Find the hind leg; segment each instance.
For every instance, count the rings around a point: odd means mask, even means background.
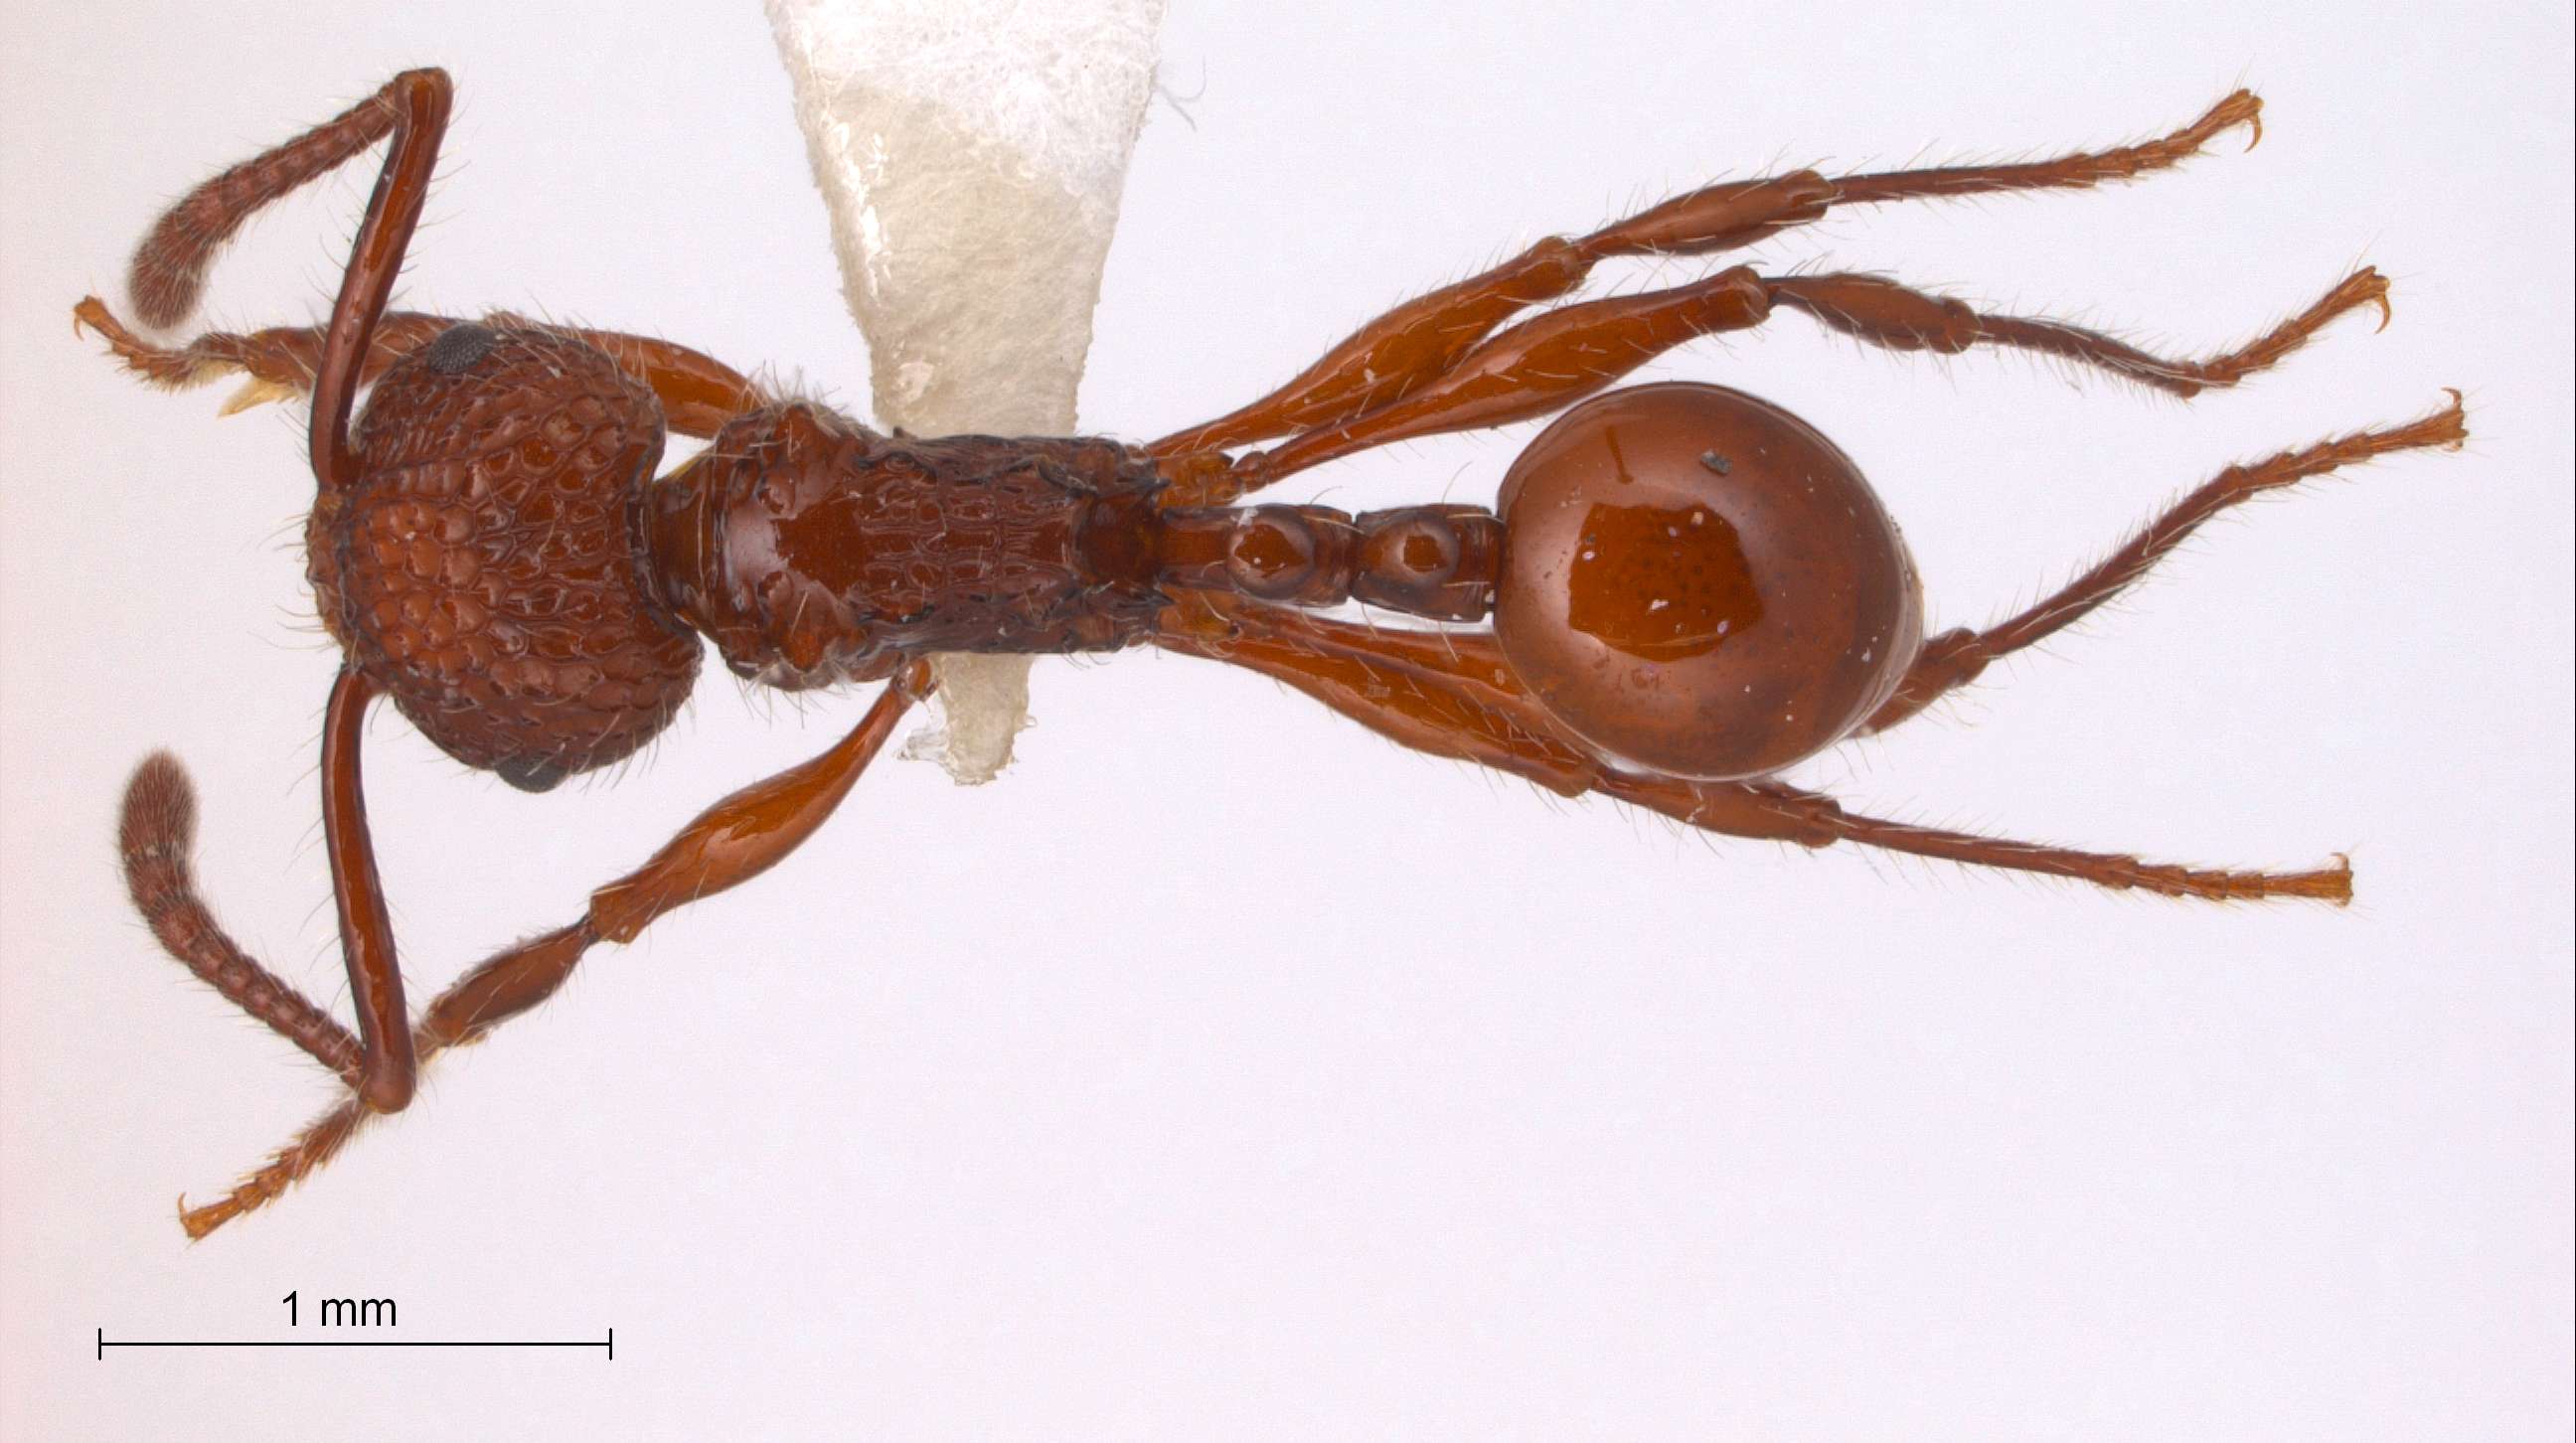
[[[2448,408],[2403,426],[2359,432],[2228,469],[2193,491],[2074,582],[2011,619],[1982,631],[1955,629],[1930,638],[1895,693],[1868,722],[1865,731],[1883,731],[1910,718],[1947,692],[1974,681],[1994,660],[2030,646],[2075,623],[2139,578],[2209,519],[2244,500],[2381,455],[2413,449],[2459,447],[2467,437],[2459,393],[2454,391]]]
[[[2385,279],[2368,267],[2352,274],[2303,311],[2240,347],[2199,359],[2159,356],[2096,332],[2049,319],[1992,314],[1876,276],[1851,274],[1767,278],[1740,266],[1684,286],[1556,307],[1501,330],[1459,356],[1446,370],[1397,399],[1328,426],[1302,431],[1273,449],[1232,457],[1210,451],[1176,459],[1174,484],[1161,497],[1167,507],[1229,502],[1304,469],[1391,442],[1544,417],[1618,380],[1670,349],[1706,336],[1760,327],[1781,307],[1803,312],[1822,324],[1882,349],[1955,353],[1980,346],[2041,352],[2182,395],[2230,385],[2283,359],[2332,319],[2365,305],[2387,308]]]

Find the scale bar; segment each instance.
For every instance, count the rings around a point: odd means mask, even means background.
[[[107,1348],[550,1348],[604,1348],[608,1360],[614,1360],[614,1328],[610,1328],[603,1340],[421,1340],[399,1339],[262,1340],[106,1340],[102,1328],[95,1330],[96,1357],[102,1361]]]

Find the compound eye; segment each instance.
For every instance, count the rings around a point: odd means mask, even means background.
[[[1773,773],[1849,735],[1890,695],[1920,644],[1920,591],[1901,536],[1849,458],[1793,414],[1740,392],[1691,383],[1618,390],[1570,410],[1517,459],[1500,493],[1505,538],[1493,625],[1514,669],[1562,723],[1609,755],[1671,776],[1734,780]]]
[[[492,351],[499,340],[499,333],[492,327],[474,322],[460,322],[439,334],[422,352],[421,362],[439,375],[452,377],[463,374]]]
[[[570,772],[568,767],[552,761],[515,757],[496,762],[493,767],[494,772],[515,789],[531,793],[542,793],[550,791],[560,784]]]

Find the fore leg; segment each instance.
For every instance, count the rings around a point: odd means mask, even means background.
[[[1830,798],[1772,781],[1704,782],[1615,770],[1564,733],[1514,676],[1489,635],[1387,632],[1233,599],[1193,595],[1167,613],[1157,646],[1239,665],[1278,679],[1409,748],[1493,767],[1570,796],[1592,791],[1642,806],[1710,832],[1819,847],[1845,842],[1999,868],[2063,876],[2107,887],[2214,900],[2302,897],[2341,902],[2350,899],[2350,870],[2342,858],[2326,868],[2292,873],[2194,868],[1922,827],[1850,814]]]
[[[177,325],[196,310],[214,255],[249,216],[390,135],[393,139],[326,327],[204,333],[183,347],[158,347],[133,336],[96,297],[75,306],[75,324],[100,331],[127,366],[159,385],[184,388],[236,370],[250,378],[226,412],[293,395],[314,395],[313,452],[317,476],[327,488],[351,478],[345,427],[356,391],[455,324],[455,319],[384,309],[418,218],[451,104],[451,84],[443,71],[408,71],[345,113],[202,184],[165,212],[135,251],[127,284],[139,318],[154,329]],[[720,361],[667,341],[617,332],[558,327],[603,351],[657,393],[672,429],[701,438],[756,402],[750,382]]]
[[[97,331],[124,366],[157,386],[184,390],[236,372],[248,379],[222,409],[228,413],[313,392],[325,336],[325,327],[271,328],[249,333],[205,332],[179,347],[159,347],[132,334],[103,303],[90,296],[74,307],[75,325]],[[622,332],[571,327],[550,327],[601,350],[656,393],[671,431],[706,438],[735,416],[760,404],[759,392],[747,378],[717,359],[673,342]],[[396,310],[380,318],[360,367],[359,384],[371,383],[396,361],[424,347],[460,321],[456,318]]]
[[[813,760],[730,795],[705,811],[642,867],[594,893],[581,919],[505,950],[470,970],[429,1005],[409,1039],[418,1059],[480,1040],[501,1023],[537,1006],[560,987],[589,947],[604,941],[629,943],[659,916],[700,898],[722,892],[767,870],[808,839],[836,809],[909,709],[933,686],[927,667],[916,663],[895,680],[845,738]],[[145,911],[173,953],[260,1019],[304,1041],[236,992],[281,993],[332,1030],[338,1025],[234,949],[228,956],[257,975],[258,987],[228,986],[198,961],[210,948],[183,954],[171,933],[191,942],[212,925],[185,880],[192,816],[184,775],[168,757],[156,757],[139,773],[126,805],[125,848],[131,877],[142,867],[160,897],[173,873],[194,915],[184,915],[176,903]],[[375,1110],[355,1094],[335,1106],[215,1203],[181,1210],[182,1225],[194,1238],[270,1201],[334,1156]],[[351,1065],[333,1068],[355,1086],[356,1068]],[[356,1039],[346,1039],[337,1053],[354,1055]],[[138,902],[146,895],[145,883],[136,882]]]
[[[2467,435],[2459,393],[2453,390],[2449,407],[2409,424],[2350,434],[2246,465],[2231,466],[2183,498],[2103,560],[2057,592],[2014,617],[1986,630],[1954,629],[1929,638],[1892,698],[1868,721],[1865,731],[1882,731],[1911,718],[1945,693],[1976,680],[1994,660],[2032,645],[2074,623],[2139,578],[2211,517],[2252,497],[2385,454],[2414,449],[2461,446]]]
[[[1232,413],[1157,441],[1150,451],[1174,461],[1335,424],[1390,404],[1449,371],[1497,326],[1521,309],[1562,299],[1581,285],[1598,262],[1616,257],[1711,254],[1749,245],[1786,227],[1822,218],[1833,206],[2018,190],[2082,188],[2173,166],[2237,124],[2259,125],[2260,100],[2238,90],[2184,129],[2142,144],[2024,164],[1911,170],[1829,179],[1811,170],[1705,187],[1578,238],[1547,237],[1500,266],[1397,307],[1372,321],[1282,387]],[[1205,462],[1180,467],[1184,474],[1209,468]]]

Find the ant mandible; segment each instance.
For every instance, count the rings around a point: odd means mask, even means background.
[[[213,919],[190,874],[195,798],[174,757],[145,760],[124,794],[119,842],[131,896],[161,943],[197,975],[343,1079],[351,1093],[220,1201],[180,1211],[192,1237],[265,1203],[333,1156],[368,1117],[406,1106],[421,1062],[539,1004],[597,942],[630,942],[659,915],[760,874],[814,834],[932,682],[934,652],[1105,653],[1140,642],[1269,674],[1405,746],[1510,772],[1566,796],[1597,792],[1717,833],[1822,847],[1837,841],[2197,899],[2349,898],[2348,864],[2298,872],[2204,870],[1872,819],[1774,777],[1846,737],[1883,730],[2102,604],[2222,509],[2377,454],[2463,442],[2462,407],[2225,469],[2061,591],[1994,627],[1922,637],[1919,583],[1899,532],[1848,457],[1793,414],[1739,391],[1680,383],[1596,393],[1667,349],[1793,310],[1871,346],[1950,353],[1981,344],[2040,352],[2186,397],[2270,367],[2342,312],[2385,301],[2386,281],[2366,267],[2248,346],[2200,361],[2168,359],[2055,320],[1993,315],[1868,274],[1763,275],[1742,265],[1674,288],[1560,305],[1604,259],[1714,255],[1849,206],[2016,190],[2081,188],[2171,167],[2238,125],[2259,133],[2259,99],[2241,90],[2163,139],[2032,163],[1826,177],[1811,170],[1705,187],[1579,237],[1543,239],[1507,262],[1377,317],[1276,392],[1144,447],[1103,439],[884,436],[812,402],[773,399],[716,359],[658,339],[491,316],[477,322],[386,310],[452,106],[446,74],[407,71],[350,111],[197,187],[162,216],[135,253],[128,290],[147,327],[175,327],[195,310],[211,258],[248,215],[391,137],[328,323],[150,345],[89,297],[75,311],[132,370],[171,388],[245,372],[244,403],[310,393],[315,500],[305,538],[321,618],[344,652],[322,735],[323,814],[356,1035],[242,951]],[[738,675],[788,689],[886,682],[857,727],[827,752],[710,807],[640,869],[594,893],[581,918],[487,959],[411,1018],[368,831],[359,758],[360,721],[383,695],[450,756],[532,791],[630,755],[671,721],[694,681],[704,634]],[[1430,504],[1352,515],[1320,506],[1232,504],[1306,468],[1386,443],[1564,411],[1505,474],[1495,508]],[[1317,614],[1351,601],[1466,628],[1381,629]],[[696,459],[657,476],[665,429],[710,441]]]

